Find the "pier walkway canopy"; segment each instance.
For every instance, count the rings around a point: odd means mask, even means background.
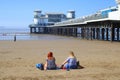
[[[86,24],[88,22],[93,21],[91,22],[99,20],[110,19],[111,15],[110,16],[110,12],[118,11],[118,8],[116,7],[112,7],[110,8],[104,9],[99,11],[94,14],[93,14],[86,16],[81,17],[76,19],[71,19],[69,20],[56,23],[54,24],[56,25],[52,25],[55,26],[68,25],[81,24]],[[112,18],[111,17],[111,19],[112,19]],[[51,26],[51,27],[52,27],[53,26]]]

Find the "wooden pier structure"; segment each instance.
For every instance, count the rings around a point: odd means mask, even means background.
[[[30,29],[30,33],[48,34],[58,35],[65,36],[77,37],[82,39],[93,40],[98,40],[113,41],[120,41],[120,21],[118,20],[103,19],[99,19],[101,20],[89,21],[85,23],[75,23],[67,24],[53,25],[46,27],[32,27],[31,25]]]
[[[82,18],[70,19],[63,21],[55,23],[53,24],[55,25],[50,25],[45,27],[41,27],[40,25],[35,23],[30,25],[29,24],[30,29],[30,33],[48,34],[59,35],[64,36],[77,37],[81,39],[93,40],[97,40],[112,41],[120,41],[120,0],[115,0],[117,4],[117,6],[111,7],[97,11],[97,12],[91,15],[80,17]]]

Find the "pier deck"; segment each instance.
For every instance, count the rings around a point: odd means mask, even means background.
[[[82,39],[86,39],[91,40],[95,39],[98,40],[115,41],[120,41],[120,21],[118,20],[102,19],[98,19],[100,20],[95,20],[87,21],[83,23],[78,23],[66,24],[54,25],[46,27],[30,27],[30,32],[33,33],[49,34],[58,35],[67,36],[78,37]]]

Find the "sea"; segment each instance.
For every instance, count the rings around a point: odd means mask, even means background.
[[[51,35],[41,34],[30,34],[30,32],[29,28],[27,29],[23,29],[9,28],[11,29],[7,28],[0,28],[0,41],[6,40],[10,40],[14,41],[14,36],[16,36],[16,40],[53,40],[60,39],[64,40],[69,39],[68,37],[60,36]]]
[[[69,39],[71,39],[71,37],[59,36],[54,35],[40,34],[30,34],[30,31],[28,27],[27,29],[25,28],[21,29],[17,28],[18,29],[14,28],[0,28],[0,40],[14,40],[14,36],[16,36],[16,40],[50,40],[63,39],[61,40],[66,39],[64,40]],[[117,35],[116,37],[117,33],[115,36],[115,41],[117,39]],[[109,34],[109,37],[108,37],[110,41],[110,32]],[[100,37],[102,38],[101,35]],[[120,36],[119,39],[120,41]],[[80,38],[79,36],[78,38]],[[119,33],[120,35],[120,32]]]

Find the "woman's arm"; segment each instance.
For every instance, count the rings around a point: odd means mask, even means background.
[[[68,58],[61,64],[64,65],[68,62],[69,58]]]
[[[44,70],[47,70],[47,58],[44,66]]]

